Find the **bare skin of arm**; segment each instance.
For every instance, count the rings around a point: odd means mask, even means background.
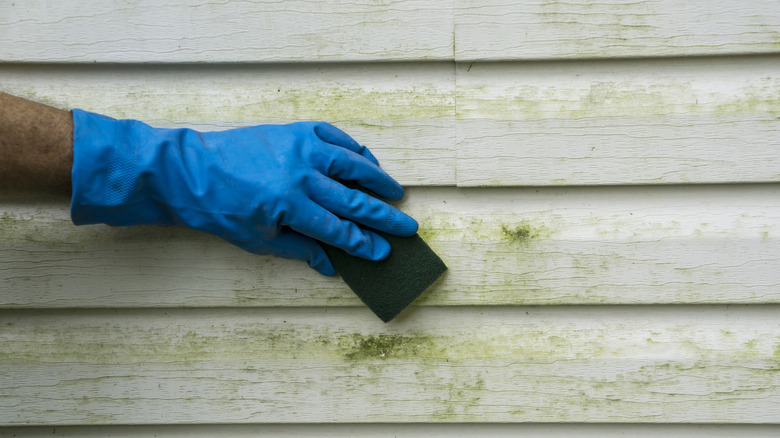
[[[63,110],[0,92],[0,190],[25,191],[39,191],[53,193],[71,194],[71,171],[73,159],[73,123],[70,111]]]

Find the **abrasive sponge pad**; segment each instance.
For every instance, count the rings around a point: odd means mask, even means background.
[[[335,268],[345,282],[366,305],[384,322],[389,322],[417,298],[448,269],[438,256],[417,233],[410,237],[399,237],[380,232],[376,232],[389,241],[391,248],[390,255],[383,261],[371,261],[350,255],[340,249],[323,244],[324,248]]]

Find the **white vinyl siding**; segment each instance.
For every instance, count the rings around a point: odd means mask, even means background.
[[[420,221],[420,234],[451,268],[422,298],[388,325],[377,319],[339,279],[320,276],[300,262],[252,255],[201,232],[168,227],[72,226],[66,198],[0,192],[0,436],[456,436],[777,436],[780,413],[780,3],[769,1],[470,1],[249,1],[99,2],[30,0],[0,3],[0,90],[63,108],[79,108],[159,126],[219,130],[260,123],[326,119],[372,149],[385,170],[407,187],[406,198],[397,205]]]

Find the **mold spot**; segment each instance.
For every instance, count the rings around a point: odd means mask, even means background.
[[[436,343],[429,336],[421,335],[402,335],[384,334],[367,336],[358,334],[354,334],[340,338],[338,343],[343,349],[343,358],[350,361],[394,359],[416,359],[429,358],[436,355],[433,351]]]
[[[504,239],[509,241],[513,243],[524,243],[539,236],[538,234],[534,229],[527,225],[516,226],[512,227],[506,225],[502,225],[501,228],[502,234]]]

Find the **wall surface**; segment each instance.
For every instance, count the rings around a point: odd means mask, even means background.
[[[408,188],[398,206],[420,220],[422,235],[450,267],[446,275],[395,321],[383,325],[338,278],[323,278],[299,262],[251,255],[210,236],[173,227],[72,226],[67,199],[0,193],[0,426],[0,436],[453,436],[746,436],[778,436],[780,424],[780,3],[773,1],[570,0],[506,1],[363,0],[100,2],[30,0],[0,3],[0,90],[63,108],[77,107],[121,118],[138,118],[160,127],[186,126],[209,131],[260,123],[318,119],[334,123],[371,148],[386,170]]]

